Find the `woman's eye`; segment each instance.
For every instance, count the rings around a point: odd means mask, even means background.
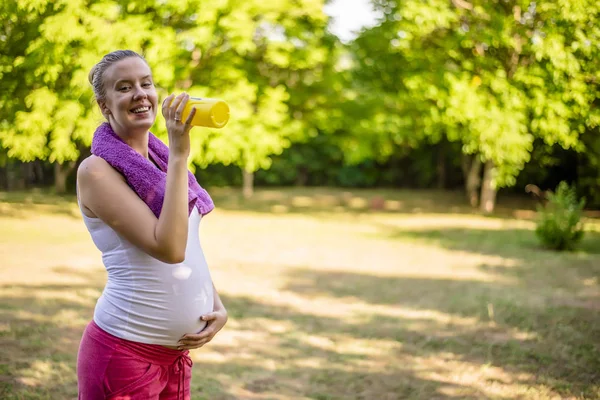
[[[127,86],[122,86],[124,87],[121,87],[117,90],[121,91],[124,91],[129,89],[129,87]]]
[[[152,83],[148,82],[146,83],[145,83],[141,86],[146,87],[151,87],[152,85]]]

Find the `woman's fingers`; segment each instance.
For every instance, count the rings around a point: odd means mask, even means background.
[[[187,120],[186,118],[185,125],[187,126],[191,126],[192,121],[196,112],[196,108],[194,107],[193,106],[189,114]]]
[[[180,100],[175,111],[174,116],[174,120],[178,122],[180,122],[183,111],[186,105],[189,98],[189,96],[187,93],[183,93],[183,95]]]
[[[183,349],[195,348],[200,347],[209,342],[215,335],[214,329],[208,329],[205,330],[198,334],[187,334],[182,337],[178,342],[178,346]]]
[[[178,343],[183,344],[194,343],[207,338],[213,336],[213,334],[212,330],[208,329],[204,331],[203,331],[199,334],[190,335],[186,335],[180,339]]]
[[[196,334],[184,334],[178,342],[179,349],[192,349],[201,347],[212,340],[216,334],[226,322],[226,316],[219,312],[213,312],[200,316],[201,321],[208,321],[204,330]]]
[[[207,343],[211,341],[214,336],[215,335],[210,335],[199,339],[189,339],[183,340],[183,339],[178,342],[178,348],[181,350],[192,349],[201,347]]]
[[[198,348],[202,347],[209,342],[211,341],[209,340],[202,340],[200,341],[195,343],[183,345],[181,345],[177,348],[180,350],[189,350]]]
[[[202,316],[200,319],[204,321],[207,321],[216,319],[218,314],[216,313],[218,312],[212,312]]]
[[[175,97],[171,102],[167,103],[167,113],[165,116],[166,119],[180,119],[180,117],[177,117],[177,111],[182,101],[187,94],[184,92]],[[175,95],[170,95],[173,96]]]
[[[170,117],[169,114],[169,109],[170,105],[173,100],[174,96],[174,94],[172,94],[167,97],[164,100],[162,104],[162,113],[164,118],[167,119]]]

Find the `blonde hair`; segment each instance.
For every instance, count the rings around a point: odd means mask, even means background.
[[[138,57],[147,63],[143,56],[131,50],[118,50],[107,54],[91,69],[88,75],[88,79],[93,89],[96,99],[101,101],[105,100],[106,90],[104,86],[104,72],[113,64],[124,59],[132,57]]]

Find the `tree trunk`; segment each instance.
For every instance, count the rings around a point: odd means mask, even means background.
[[[437,162],[437,167],[436,165],[437,173],[437,189],[444,189],[446,182],[446,147],[443,142],[438,143]]]
[[[23,171],[20,162],[9,162],[6,167],[7,167],[7,191],[17,190],[21,190],[25,189],[25,179],[22,173]]]
[[[0,166],[0,190],[8,190],[8,185],[7,170],[7,166]]]
[[[482,163],[478,155],[469,156],[465,155],[463,159],[462,167],[465,178],[465,188],[468,201],[472,207],[477,207],[479,201],[478,190],[481,183],[481,175]]]
[[[63,164],[56,162],[54,165],[55,190],[57,194],[62,194],[66,192],[66,184],[68,176],[75,167],[76,163],[75,161],[70,161]]]
[[[249,172],[244,169],[242,169],[243,175],[243,194],[244,198],[248,198],[252,197],[253,193],[253,182],[254,176],[252,172]]]
[[[43,185],[44,181],[44,174],[42,166],[42,162],[40,160],[36,160],[34,164],[34,172],[36,183],[40,185]]]
[[[27,162],[22,164],[22,171],[24,178],[25,188],[29,188],[30,187],[36,183],[34,166],[36,162]]]
[[[308,181],[308,171],[307,167],[306,167],[300,166],[302,167],[298,167],[296,180],[295,181],[295,185],[298,186],[302,186],[300,187],[306,186],[306,185]]]
[[[491,161],[487,161],[485,164],[482,188],[481,189],[481,202],[480,207],[481,211],[487,214],[494,212],[495,204],[496,200],[497,190],[495,182],[495,175],[496,171],[494,163]]]

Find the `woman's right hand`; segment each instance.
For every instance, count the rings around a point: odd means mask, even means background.
[[[172,94],[165,99],[162,104],[162,113],[165,118],[169,139],[169,149],[171,154],[183,156],[187,158],[190,152],[190,143],[189,132],[191,128],[191,123],[196,111],[195,106],[191,111],[187,119],[182,122],[181,117],[184,109],[190,96],[184,92],[176,97]]]

